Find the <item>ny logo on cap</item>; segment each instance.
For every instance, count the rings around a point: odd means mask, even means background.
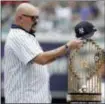
[[[84,33],[84,28],[80,27],[82,28],[79,28],[79,33],[82,34]]]

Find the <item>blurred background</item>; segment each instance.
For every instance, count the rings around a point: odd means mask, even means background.
[[[74,26],[78,23],[83,20],[86,20],[94,24],[98,30],[92,38],[99,44],[101,48],[104,48],[105,27],[105,21],[104,23],[105,13],[105,1],[75,1],[67,0],[63,1],[59,0],[55,1],[57,0],[27,0],[23,1],[1,1],[1,47],[1,57],[2,65],[3,66],[4,47],[6,39],[7,36],[12,23],[13,23],[14,13],[15,15],[15,10],[17,6],[18,5],[23,2],[27,2],[31,3],[35,6],[38,6],[40,10],[40,15],[39,22],[37,28],[36,37],[39,41],[44,51],[54,49],[64,44],[68,41],[74,39],[75,39]],[[49,67],[49,72],[51,76],[50,79],[50,87],[53,99],[52,103],[64,103],[66,102],[67,88],[68,84],[67,79],[67,64],[68,66],[67,58],[65,57],[61,57],[52,63],[48,65]],[[3,82],[4,79],[3,68],[2,66],[1,68],[1,83],[2,81],[1,91],[2,99],[1,97],[2,102],[3,104],[5,99],[4,95]]]

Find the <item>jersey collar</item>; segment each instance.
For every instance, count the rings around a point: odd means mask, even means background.
[[[35,37],[35,34],[33,34],[29,32],[23,28],[15,24],[13,24],[12,23],[11,28],[15,28],[16,30],[16,28],[21,29]]]

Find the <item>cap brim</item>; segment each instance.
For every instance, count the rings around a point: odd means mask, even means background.
[[[98,29],[93,29],[93,32],[96,32],[97,30]]]

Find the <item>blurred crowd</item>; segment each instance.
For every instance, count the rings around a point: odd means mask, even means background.
[[[104,23],[103,25],[104,17],[104,8],[105,2],[103,1],[70,1],[72,0],[64,1],[45,1],[43,0],[43,2],[40,0],[26,0],[24,1],[3,1],[1,2],[2,12],[2,28],[6,29],[8,25],[6,24],[11,24],[16,6],[21,3],[24,2],[29,2],[36,6],[38,6],[40,9],[40,17],[37,31],[44,32],[48,31],[65,32],[71,32],[73,27],[78,21],[83,20],[88,20],[96,23],[96,20],[98,26],[104,29]]]

